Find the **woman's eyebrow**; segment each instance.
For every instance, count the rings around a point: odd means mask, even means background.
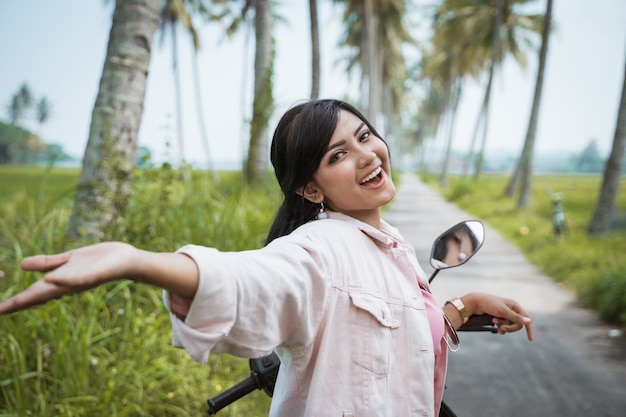
[[[357,136],[358,134],[365,124],[366,123],[362,122],[361,123],[354,132],[354,136]]]
[[[335,148],[343,146],[346,142],[345,140],[341,140],[330,145],[326,148],[325,153],[326,153]]]
[[[341,141],[334,142],[336,143],[330,145],[326,148],[325,153],[337,147],[343,146],[347,143],[346,142],[345,140],[341,140]],[[353,134],[356,137],[364,126],[366,125],[365,122],[361,122],[357,128],[355,130]]]

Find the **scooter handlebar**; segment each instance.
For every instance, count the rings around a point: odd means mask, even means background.
[[[218,411],[237,400],[255,390],[261,388],[259,380],[256,374],[252,373],[249,377],[216,396],[208,400],[208,413],[211,415],[216,414]]]
[[[485,314],[483,315],[472,315],[469,319],[469,321],[460,327],[457,331],[469,331],[473,332],[486,331],[493,333],[497,333],[497,326],[493,322],[493,316]]]
[[[273,394],[275,383],[280,365],[280,361],[276,353],[272,352],[271,354],[260,358],[250,359],[250,366],[251,372],[249,377],[207,401],[210,415],[216,414],[221,409],[253,391],[257,389],[261,389],[271,397]]]

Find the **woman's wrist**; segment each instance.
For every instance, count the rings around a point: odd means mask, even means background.
[[[442,309],[445,316],[452,327],[456,330],[461,327],[463,323],[462,318],[457,309],[450,303],[446,302]]]
[[[471,316],[477,314],[479,299],[479,293],[469,293],[459,297],[454,297],[446,301],[443,308],[444,313],[455,329],[457,329],[467,322]]]
[[[466,310],[464,302],[458,297],[454,297],[446,301],[446,305],[449,304],[453,306],[456,310],[461,320],[461,325],[466,324],[469,320],[469,315]]]
[[[477,310],[479,310],[479,293],[474,293],[469,293],[464,295],[460,297],[464,305],[468,315],[470,317],[477,314],[483,314]]]
[[[193,299],[198,286],[199,278],[199,272],[195,263],[191,258],[184,254],[178,253],[163,253],[137,250],[136,263],[133,267],[134,271],[131,278],[135,281],[152,285],[176,294],[181,297],[189,299]]]

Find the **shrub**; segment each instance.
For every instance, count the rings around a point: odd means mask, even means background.
[[[250,375],[247,360],[223,355],[212,355],[207,366],[196,364],[183,350],[172,348],[169,318],[163,305],[160,290],[128,281],[120,281],[8,316],[0,317],[0,415],[33,416],[190,416],[207,413],[206,399]],[[166,166],[161,169],[136,172],[123,239],[137,246],[157,251],[172,251],[186,243],[211,245],[226,250],[236,250],[261,246],[279,198],[279,191],[271,184],[255,190],[245,187],[238,173],[223,173],[216,181],[206,173],[194,172],[190,182],[185,182],[178,173]],[[19,272],[19,261],[26,255],[58,252],[62,249],[64,231],[70,214],[73,194],[56,188],[56,172],[50,173],[47,181],[20,170],[32,180],[0,202],[0,267],[6,274],[0,282],[0,298],[5,299],[26,287],[39,278],[37,274]],[[268,415],[269,398],[259,391],[229,407],[231,416]],[[0,189],[9,189],[8,178],[16,179],[8,168],[1,168]],[[64,183],[75,183],[79,172],[75,171]]]

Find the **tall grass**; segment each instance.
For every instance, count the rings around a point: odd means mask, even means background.
[[[456,176],[451,177],[447,190],[440,190],[448,199],[497,229],[503,236],[521,249],[529,261],[536,265],[558,282],[565,284],[576,293],[581,302],[600,313],[605,320],[626,327],[626,258],[623,253],[626,246],[626,185],[623,180],[615,206],[611,230],[606,236],[589,236],[586,231],[597,201],[601,180],[601,176],[535,176],[532,183],[531,204],[526,210],[515,209],[516,200],[505,197],[504,190],[509,178],[503,175],[484,175],[477,181]],[[567,233],[561,238],[554,235],[552,229],[552,205],[548,190],[564,193],[563,203],[566,215]],[[432,186],[437,187],[434,177],[422,176]]]
[[[172,348],[169,318],[162,303],[160,290],[128,281],[121,281],[8,316],[0,316],[0,416],[195,416],[207,413],[206,399],[249,375],[248,361],[223,355],[211,357],[208,365],[197,365],[183,350]],[[256,190],[246,189],[237,173],[224,173],[216,182],[205,173],[195,172],[190,182],[183,182],[178,172],[165,167],[157,170],[136,172],[128,216],[124,220],[125,232],[118,237],[139,247],[157,251],[172,251],[187,243],[210,245],[225,250],[238,250],[261,246],[280,197],[277,189],[272,185]],[[25,256],[42,253],[55,253],[63,249],[63,235],[71,209],[74,187],[78,178],[78,171],[39,171],[23,168],[4,168],[0,169],[0,188],[3,198],[0,202],[0,268],[6,275],[0,282],[0,299],[6,299],[41,277],[34,273],[24,273],[19,270],[19,261]],[[231,416],[262,416],[268,413],[270,399],[258,391],[221,412]]]

